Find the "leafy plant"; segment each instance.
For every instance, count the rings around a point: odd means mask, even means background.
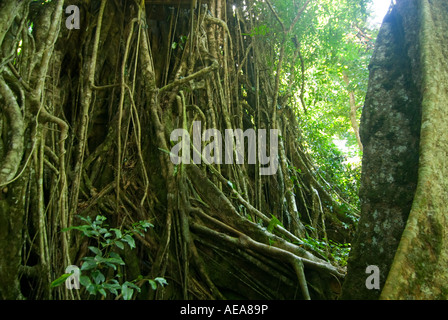
[[[136,247],[133,235],[137,234],[141,236],[153,225],[147,221],[140,221],[132,224],[132,228],[128,230],[121,230],[117,228],[111,228],[105,223],[106,217],[99,215],[93,220],[89,217],[79,217],[85,224],[64,229],[63,231],[74,230],[81,231],[83,235],[96,240],[97,246],[89,246],[88,248],[92,255],[82,258],[83,263],[80,269],[81,274],[80,279],[80,283],[91,295],[95,295],[99,293],[105,298],[108,292],[127,301],[133,298],[135,291],[140,292],[141,290],[137,283],[148,282],[153,290],[157,290],[157,285],[163,286],[167,284],[166,279],[159,277],[152,279],[146,279],[141,276],[132,281],[121,281],[122,274],[119,271],[121,267],[125,266],[125,263],[121,257],[115,250],[117,248],[123,250],[127,244],[131,250]],[[61,285],[71,274],[65,274],[52,282],[51,287],[55,287]],[[113,276],[108,278],[106,275],[110,274],[111,269]]]
[[[242,35],[245,35],[253,37],[254,36],[259,35],[264,36],[270,32],[269,26],[268,28],[267,25],[264,24],[254,28],[253,29],[250,33],[242,33]]]
[[[271,219],[268,225],[267,229],[269,232],[273,232],[274,228],[278,225],[283,226],[277,217],[271,214]]]
[[[346,265],[348,257],[351,247],[351,243],[338,243],[330,239],[329,240],[325,239],[325,238],[321,240],[308,236],[301,239],[304,243],[315,251],[320,253],[324,257],[328,260],[330,260],[330,257],[342,267]]]
[[[337,261],[340,266],[345,266],[347,265],[347,261],[351,247],[351,243],[338,243],[331,240],[329,240],[328,244],[331,249],[331,254],[336,261]]]
[[[184,48],[184,46],[188,38],[187,36],[183,35],[180,36],[180,40],[179,42],[175,42],[175,40],[172,44],[171,47],[174,51],[178,46],[181,48],[182,51]]]

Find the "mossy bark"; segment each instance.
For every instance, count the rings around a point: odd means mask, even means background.
[[[381,28],[370,69],[370,81],[361,123],[361,136],[364,147],[363,169],[360,194],[362,209],[355,242],[348,262],[348,274],[344,284],[342,299],[434,299],[447,297],[447,262],[446,214],[448,186],[446,180],[448,164],[446,154],[448,147],[448,136],[446,132],[448,92],[448,68],[446,62],[447,53],[448,7],[447,1],[409,0],[400,0],[386,17]],[[370,265],[378,265],[380,272],[380,289],[368,289],[365,284],[367,276],[366,267]]]
[[[419,28],[417,1],[404,0],[399,2],[385,18],[378,36],[374,53],[369,67],[370,71],[369,86],[361,119],[360,134],[364,148],[360,194],[361,206],[361,215],[349,259],[347,276],[343,286],[342,299],[378,299],[381,290],[369,289],[365,285],[367,265],[378,265],[380,272],[380,289],[383,287],[410,211],[417,182],[417,172],[419,157],[419,146],[421,115],[421,95],[420,91],[421,71],[419,60],[418,32]]]
[[[24,221],[26,191],[27,183],[26,179],[22,178],[8,186],[10,187],[2,190],[0,196],[0,255],[1,259],[0,268],[0,299],[7,300],[24,299],[20,286],[20,267],[22,263],[23,231]]]
[[[448,66],[447,62],[448,50],[448,2],[441,0],[432,1],[420,0],[419,7],[421,26],[418,42],[421,47],[422,85],[422,121],[420,143],[420,158],[418,172],[418,183],[411,211],[396,254],[384,288],[381,294],[381,299],[448,299],[448,273],[447,269],[448,261],[448,236],[446,231],[448,224],[447,216],[448,198],[448,159],[446,154],[448,149],[448,132],[446,128],[448,121]]]

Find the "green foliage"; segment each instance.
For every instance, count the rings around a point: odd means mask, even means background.
[[[288,30],[305,1],[291,0],[278,0],[270,2],[275,14],[265,2],[255,2],[252,8],[254,16],[259,17],[246,35],[252,37],[256,36],[259,43],[267,49],[260,52],[270,73],[275,74],[280,56],[280,48],[283,42],[285,47],[279,92],[280,97],[287,96],[288,100],[278,100],[292,107],[298,117],[303,140],[302,144],[306,146],[315,163],[317,175],[321,177],[322,184],[332,194],[337,193],[341,198],[341,204],[348,203],[347,214],[351,215],[359,211],[358,191],[361,166],[360,160],[362,156],[357,144],[356,136],[350,121],[350,106],[349,91],[354,94],[356,106],[363,106],[368,82],[368,65],[372,54],[377,31],[369,29],[367,21],[369,15],[368,8],[370,0],[326,0],[309,2],[289,36],[284,38],[283,27]],[[335,145],[335,141],[344,141],[347,147],[344,151]],[[361,117],[362,108],[357,109],[357,120]],[[344,80],[344,74],[349,80],[349,86]],[[300,57],[295,53],[300,49]]]
[[[350,243],[345,243],[341,244],[334,241],[325,239],[325,238],[321,240],[308,236],[301,239],[306,246],[319,253],[328,260],[332,260],[336,262],[340,266],[346,266],[348,257],[350,251],[351,245]]]
[[[95,238],[102,248],[113,246],[123,249],[125,244],[129,245],[131,249],[135,248],[135,242],[133,238],[133,234],[136,233],[141,236],[144,236],[143,232],[146,232],[148,228],[153,227],[153,225],[147,221],[140,221],[132,224],[132,229],[122,231],[116,228],[111,228],[105,223],[106,217],[99,215],[93,220],[89,217],[85,217],[79,216],[80,219],[86,223],[86,224],[78,226],[73,226],[65,229],[62,231],[77,230],[82,232],[84,236],[91,238]],[[92,247],[91,251],[98,255],[101,251],[100,249]]]
[[[252,29],[250,33],[242,33],[242,35],[245,35],[253,37],[254,36],[264,36],[268,33],[270,32],[269,26],[268,28],[266,24],[264,24],[259,26],[258,26]]]
[[[72,274],[63,274],[58,278],[53,281],[50,285],[50,288],[54,288],[59,286],[63,284],[71,275]]]
[[[131,229],[121,230],[117,228],[112,228],[105,223],[106,217],[99,215],[93,220],[89,217],[78,216],[85,224],[64,229],[63,231],[76,230],[80,231],[84,236],[94,239],[97,245],[88,247],[91,255],[82,258],[83,262],[80,269],[81,273],[80,280],[80,284],[92,295],[101,294],[104,298],[107,297],[108,292],[125,300],[129,300],[133,298],[135,292],[140,292],[141,290],[137,283],[142,284],[147,281],[153,290],[157,290],[157,285],[163,286],[167,284],[165,278],[146,279],[141,276],[132,281],[123,281],[121,271],[125,263],[117,251],[125,249],[126,244],[131,250],[136,247],[135,241],[132,235],[137,234],[141,236],[153,225],[147,221],[140,221],[132,224]],[[55,287],[63,284],[70,274],[65,274],[52,282],[51,287]]]
[[[331,252],[331,254],[336,261],[337,261],[340,266],[345,266],[347,265],[347,261],[351,247],[351,243],[338,243],[331,240],[329,240],[328,244],[330,248]]]
[[[272,233],[274,229],[277,225],[282,226],[282,225],[278,218],[271,214],[271,218],[267,228],[267,232],[268,231]]]
[[[181,35],[178,42],[176,42],[174,41],[171,46],[171,47],[174,51],[177,47],[180,47],[182,51],[183,50],[186,42],[188,38],[187,36],[183,35]]]
[[[327,123],[326,118],[322,118],[321,121],[311,120],[304,122],[303,128],[304,136],[304,145],[308,146],[308,151],[312,154],[315,165],[315,173],[327,182],[322,184],[327,187],[329,192],[336,193],[348,204],[347,208],[347,214],[353,214],[358,211],[360,205],[358,196],[361,171],[360,153],[357,148],[356,141],[353,141],[351,146],[345,153],[338,149],[334,142],[337,136],[326,127]],[[350,145],[350,136],[342,134],[345,139],[347,145]],[[339,204],[343,205],[344,201]]]
[[[377,31],[369,29],[367,22],[369,0],[326,0],[309,2],[288,38],[284,38],[284,30],[288,29],[305,2],[297,0],[271,0],[272,10],[265,1],[255,1],[251,7],[252,13],[257,18],[245,36],[255,37],[265,50],[260,50],[260,60],[265,61],[267,73],[276,75],[282,44],[284,44],[284,57],[280,76],[279,99],[280,107],[291,106],[300,121],[297,129],[301,131],[301,143],[314,161],[313,173],[324,188],[338,200],[338,213],[344,213],[356,224],[360,206],[358,195],[361,170],[361,155],[350,119],[350,93],[354,94],[356,106],[363,105],[368,83],[368,65],[372,54]],[[330,260],[335,261],[340,265],[345,265],[351,244],[341,244],[325,239],[316,239],[309,236],[303,239],[305,245],[319,252]],[[301,175],[300,169],[289,166],[290,176],[295,188],[302,188],[296,177]],[[278,220],[272,218],[267,229],[273,229]],[[336,145],[337,140],[344,142],[345,148]],[[359,120],[362,110],[360,106],[356,115]],[[250,95],[250,87],[244,87],[246,93]],[[349,79],[349,84],[345,83],[344,75]],[[335,208],[329,207],[330,212]]]

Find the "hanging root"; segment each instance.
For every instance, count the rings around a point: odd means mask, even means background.
[[[86,216],[107,215],[111,224],[119,228],[140,220],[150,220],[156,227],[139,240],[133,272],[151,277],[166,277],[171,288],[145,292],[145,298],[302,298],[332,298],[328,283],[335,277],[342,281],[344,271],[302,240],[307,234],[306,225],[315,225],[316,237],[327,238],[325,231],[330,222],[336,229],[339,222],[334,197],[314,172],[312,164],[301,145],[296,113],[278,109],[278,103],[289,99],[280,92],[281,68],[288,58],[285,52],[285,38],[280,43],[279,54],[267,50],[262,37],[246,36],[258,25],[251,14],[233,13],[226,1],[214,0],[191,11],[181,7],[158,6],[156,10],[144,1],[138,6],[103,0],[98,7],[91,5],[81,8],[87,25],[79,33],[56,27],[63,22],[60,13],[53,22],[48,13],[62,7],[63,1],[47,3],[37,10],[32,9],[35,31],[20,33],[16,41],[22,40],[21,54],[13,66],[3,56],[0,67],[0,92],[3,98],[2,110],[7,119],[0,121],[12,133],[8,138],[10,148],[0,163],[0,185],[16,187],[29,201],[19,202],[25,223],[21,248],[24,252],[21,270],[29,270],[40,263],[46,272],[46,278],[38,280],[41,285],[29,297],[73,298],[72,293],[60,288],[49,290],[48,280],[63,273],[67,264],[80,264],[92,241],[72,231],[61,233],[61,229],[77,224],[77,215]],[[170,141],[171,131],[180,128],[191,134],[194,122],[201,120],[202,134],[210,128],[224,133],[226,129],[278,129],[282,136],[278,154],[279,168],[273,176],[261,176],[261,163],[207,163],[193,141],[187,147],[200,155],[201,163],[173,164],[169,155],[174,142]],[[290,25],[283,25],[284,37],[288,36],[308,1]],[[274,77],[266,64],[268,60],[277,61],[278,72]],[[268,2],[264,13],[276,15],[274,7]],[[37,273],[23,272],[25,277],[34,279]],[[246,0],[249,10],[255,10],[254,2]],[[297,48],[293,59],[301,58]],[[231,153],[236,157],[237,143]]]

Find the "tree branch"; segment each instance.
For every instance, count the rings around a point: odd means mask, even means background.
[[[163,93],[163,92],[172,90],[174,88],[182,85],[187,83],[192,80],[202,76],[209,72],[217,69],[218,67],[218,63],[219,62],[215,61],[211,65],[189,76],[174,81],[167,85],[163,87],[159,90],[159,94]]]
[[[10,142],[10,148],[4,158],[0,163],[0,187],[9,184],[14,178],[20,166],[24,150],[24,136],[25,126],[22,114],[20,108],[12,91],[6,83],[3,77],[0,74],[0,95],[3,96],[4,103],[2,107],[3,110],[9,119],[9,123],[11,135]]]

